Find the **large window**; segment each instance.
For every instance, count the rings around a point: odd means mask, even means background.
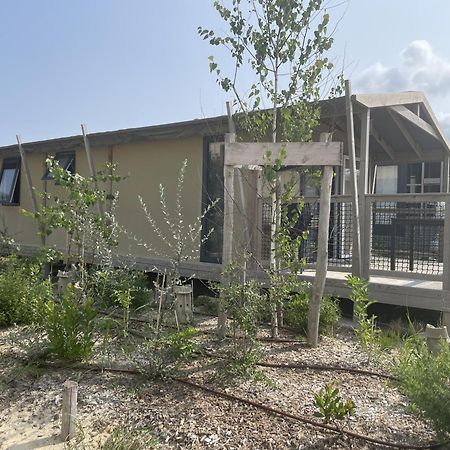
[[[18,205],[20,202],[20,158],[8,158],[3,160],[3,164],[0,179],[0,203],[4,205]]]
[[[204,218],[202,224],[202,239],[209,235],[208,239],[202,243],[201,250],[201,261],[208,262],[221,263],[222,257],[223,227],[223,208],[224,186],[223,176],[224,166],[224,145],[221,138],[206,137],[204,141],[203,172],[203,184],[202,209],[204,210],[213,202],[218,200],[214,207],[210,209]]]
[[[59,152],[61,153],[56,153],[54,158],[60,167],[67,171],[71,173],[75,172],[75,152]],[[52,174],[50,173],[49,169],[47,169],[42,179],[45,180],[52,180],[53,178]]]

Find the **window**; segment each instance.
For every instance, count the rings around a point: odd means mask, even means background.
[[[209,210],[203,219],[202,226],[202,238],[209,236],[207,240],[201,243],[201,261],[207,262],[220,263],[222,259],[223,225],[223,208],[224,186],[223,176],[224,166],[224,144],[219,139],[211,138],[204,138],[204,145],[203,172],[203,193],[202,210],[205,210],[213,201],[218,200],[215,206]]]
[[[62,152],[60,153],[56,153],[54,158],[55,160],[61,168],[71,173],[75,172],[75,152]],[[49,169],[47,169],[42,179],[43,180],[52,180],[53,178],[52,174],[50,173]]]
[[[0,203],[4,205],[18,205],[20,202],[20,158],[8,158],[3,160],[3,164],[0,179]]]

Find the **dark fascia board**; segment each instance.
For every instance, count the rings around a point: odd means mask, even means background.
[[[195,136],[203,136],[225,134],[228,130],[228,122],[226,116],[211,117],[213,118],[198,119],[174,123],[102,132],[93,133],[88,135],[89,141],[92,147],[98,147],[112,145],[117,145],[127,143],[136,143],[152,140],[185,138]],[[32,142],[23,144],[23,148],[29,153],[49,153],[73,150],[84,147],[83,136],[81,135],[72,136]],[[345,97],[340,97],[335,99],[320,101],[321,117],[323,119],[345,115]],[[0,146],[0,155],[6,155],[18,153],[18,145]]]

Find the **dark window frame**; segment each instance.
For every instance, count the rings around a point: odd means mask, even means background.
[[[75,163],[76,153],[73,151],[64,151],[62,152],[57,152],[54,156],[54,160],[58,162],[58,165],[65,170],[69,171],[71,174],[75,173]],[[42,179],[42,180],[46,181],[50,181],[54,180],[54,179],[50,172],[48,168],[47,168]],[[61,166],[60,162],[64,157],[69,157],[66,163]]]
[[[0,186],[3,179],[4,174],[5,170],[9,169],[13,169],[15,170],[12,182],[9,191],[9,200],[4,200],[0,198],[0,204],[4,206],[16,206],[20,205],[20,179],[21,165],[21,161],[20,157],[12,157],[3,159],[1,172],[0,175]],[[9,165],[11,167],[6,167]]]
[[[211,143],[220,143],[221,147],[222,169],[224,165],[224,135],[216,135],[214,136],[204,136],[203,141],[203,156],[202,179],[202,198],[201,207],[202,213],[211,201],[208,194],[208,183],[209,161],[209,147]],[[200,261],[203,262],[222,264],[222,248],[220,248],[220,255],[216,256],[213,256],[208,253],[207,245],[207,241],[203,242],[204,239],[208,232],[208,214],[202,220],[201,240],[202,239],[200,250]],[[222,212],[223,210],[223,194],[216,207],[220,208],[220,204],[222,204]],[[223,169],[222,172],[222,193],[224,189],[223,182]],[[222,234],[223,232],[223,211],[222,213]]]

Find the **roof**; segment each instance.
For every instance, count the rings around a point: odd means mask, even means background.
[[[357,115],[362,109],[371,108],[372,127],[371,134],[371,151],[377,160],[384,160],[389,152],[389,148],[395,148],[401,154],[415,150],[416,156],[420,158],[419,150],[429,154],[446,152],[450,155],[450,145],[423,92],[403,92],[401,93],[367,94],[357,94],[352,96],[354,103],[354,114]],[[228,132],[228,124],[226,115],[209,118],[199,119],[174,123],[94,133],[88,135],[92,147],[142,142],[150,140],[171,139],[222,134]],[[346,130],[345,117],[346,111],[345,96],[321,101],[321,127],[336,127],[341,133],[340,140],[346,140]],[[22,148],[30,153],[47,153],[74,149],[84,146],[82,134],[74,136],[24,143]],[[17,144],[0,147],[0,153],[16,153],[19,149]],[[360,130],[359,121],[355,120],[355,134],[359,136]],[[416,105],[420,105],[421,117],[417,116],[413,111]]]

